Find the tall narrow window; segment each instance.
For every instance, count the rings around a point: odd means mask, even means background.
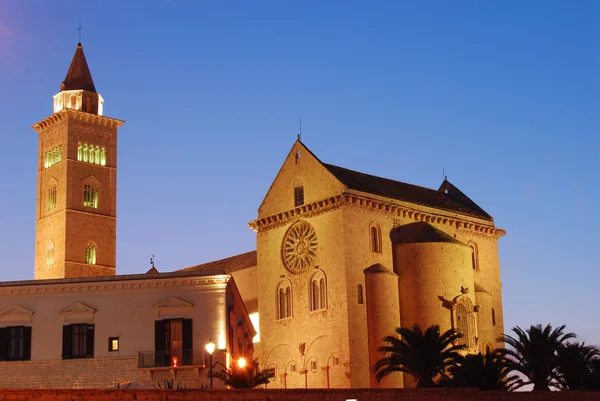
[[[492,308],[492,316],[491,314],[492,320],[492,325],[496,326],[496,321],[495,310],[496,309]]]
[[[96,245],[92,243],[88,243],[86,246],[85,263],[88,264],[94,265],[96,264],[97,250]]]
[[[455,328],[458,333],[462,334],[462,337],[458,339],[458,343],[464,345],[468,345],[469,332],[468,328],[467,313],[467,309],[465,305],[461,303],[458,303],[455,310],[456,314],[456,328]]]
[[[82,150],[82,161],[84,162],[88,162],[88,145],[86,144],[84,144]]]
[[[60,145],[47,150],[44,154],[44,167],[47,168],[61,161],[62,159],[62,146]]]
[[[70,108],[75,109],[76,109],[76,97],[75,95],[71,95],[70,98]]]
[[[57,185],[53,185],[48,189],[47,198],[47,210],[52,210],[56,208],[57,200]]]
[[[370,229],[370,238],[371,252],[377,253],[381,253],[382,251],[381,238],[381,232],[379,226],[375,225],[372,225]]]
[[[360,283],[357,288],[358,294],[358,303],[360,304],[364,304],[363,286]]]
[[[106,152],[105,148],[101,148],[100,157],[100,164],[101,166],[105,166],[106,164]]]
[[[55,249],[54,243],[51,241],[49,241],[47,246],[46,249],[46,266],[49,267],[53,265],[55,261],[54,251]]]
[[[479,268],[478,249],[477,244],[471,241],[468,244],[471,249],[471,261],[473,270],[478,270]]]
[[[292,294],[291,285],[288,280],[284,280],[279,283],[276,293],[277,301],[277,319],[281,319],[288,318],[292,316]]]
[[[294,188],[294,203],[295,207],[299,206],[304,204],[304,191],[303,186],[298,186]]]
[[[309,283],[309,287],[310,291],[309,296],[309,310],[312,311],[321,310],[327,308],[327,289],[326,278],[323,271],[319,268],[311,277]]]
[[[83,161],[83,146],[80,141],[78,144],[77,152],[77,160],[79,161]]]
[[[314,311],[320,309],[320,297],[319,285],[316,279],[313,279],[311,285],[311,301],[310,310]]]
[[[84,206],[94,208],[98,208],[98,190],[93,186],[85,183],[84,188]]]

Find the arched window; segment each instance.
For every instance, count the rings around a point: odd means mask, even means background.
[[[471,249],[471,262],[473,270],[477,270],[479,269],[478,250],[477,244],[471,241],[470,240],[468,244]]]
[[[370,230],[370,242],[371,252],[376,253],[381,253],[382,251],[381,236],[381,231],[379,226],[377,225],[371,225]]]
[[[491,345],[487,344],[485,347],[485,353],[487,354],[491,354],[492,350]]]
[[[92,243],[88,243],[86,246],[85,263],[88,264],[94,265],[96,264],[97,250],[96,245]]]
[[[466,296],[461,296],[454,299],[454,306],[452,310],[453,318],[453,329],[463,336],[457,340],[457,343],[464,345],[469,348],[476,348],[476,339],[477,335],[474,308],[472,301]]]
[[[358,304],[364,304],[363,288],[362,284],[359,284],[357,288],[358,292]]]
[[[88,149],[89,153],[88,160],[88,162],[93,164],[95,159],[95,147],[92,145],[90,145]]]
[[[98,208],[98,190],[93,186],[85,183],[84,188],[84,207]]]
[[[86,144],[84,144],[82,150],[82,161],[84,162],[88,162],[88,145]]]
[[[312,275],[309,284],[310,293],[309,294],[309,310],[313,311],[325,309],[327,308],[327,288],[326,279],[325,275],[323,271],[319,269]]]
[[[47,199],[47,210],[52,210],[56,208],[57,200],[57,186],[55,183],[53,186],[52,184],[48,190]]]
[[[97,145],[95,148],[94,162],[95,164],[100,165],[100,152],[101,152],[99,147]]]
[[[105,148],[101,148],[100,155],[100,164],[101,166],[105,166],[106,164],[106,152]]]
[[[78,161],[82,161],[83,159],[83,146],[80,141],[78,144],[77,152],[77,159]]]
[[[492,308],[492,325],[494,326],[496,325],[496,321],[495,310],[496,309]]]
[[[49,240],[46,249],[46,266],[49,267],[53,265],[55,261],[54,256],[54,251],[55,247],[53,242]]]
[[[276,293],[277,299],[277,319],[283,319],[292,317],[292,296],[291,283],[287,280],[283,280],[278,284]]]
[[[462,334],[462,337],[458,339],[458,343],[463,345],[467,345],[468,341],[469,333],[467,318],[467,310],[465,305],[461,303],[457,304],[455,309],[456,315],[456,328],[455,328],[458,333]]]

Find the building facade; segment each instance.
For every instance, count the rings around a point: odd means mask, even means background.
[[[399,327],[439,325],[443,331],[453,328],[463,335],[459,341],[471,352],[490,352],[504,331],[498,241],[506,232],[496,227],[492,217],[446,179],[436,190],[362,173],[322,162],[299,140],[294,143],[259,208],[257,218],[248,224],[256,233],[256,250],[169,273],[159,273],[153,268],[144,275],[116,276],[116,174],[117,130],[123,121],[103,116],[103,98],[97,93],[80,43],[59,93],[54,96],[54,114],[33,126],[39,135],[35,281],[0,283],[0,368],[10,373],[0,379],[2,387],[106,387],[125,379],[148,385],[167,377],[183,380],[188,388],[206,385],[210,365],[203,347],[211,338],[218,346],[214,361],[226,367],[231,359],[256,357],[263,368],[273,369],[276,376],[268,388],[330,388],[413,387],[410,378],[396,373],[377,383],[372,367],[382,355],[378,351],[384,337]]]

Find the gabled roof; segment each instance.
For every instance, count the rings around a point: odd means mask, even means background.
[[[322,163],[324,167],[349,189],[398,200],[430,207],[464,214],[486,220],[493,221],[492,217],[449,182],[445,180],[439,190],[431,189],[415,185],[363,173],[326,163]]]
[[[257,251],[251,251],[245,253],[214,261],[178,270],[176,272],[196,272],[205,271],[222,270],[227,274],[248,268],[253,267],[257,265]]]
[[[82,44],[78,43],[77,47],[67,74],[61,86],[61,91],[68,90],[85,90],[91,92],[96,93],[96,89],[84,54]]]

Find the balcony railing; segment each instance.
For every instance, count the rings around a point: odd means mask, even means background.
[[[169,367],[192,366],[200,366],[205,364],[204,353],[205,355],[204,349],[184,349],[176,354],[173,354],[167,351],[146,351],[138,352],[138,368],[152,368]]]

